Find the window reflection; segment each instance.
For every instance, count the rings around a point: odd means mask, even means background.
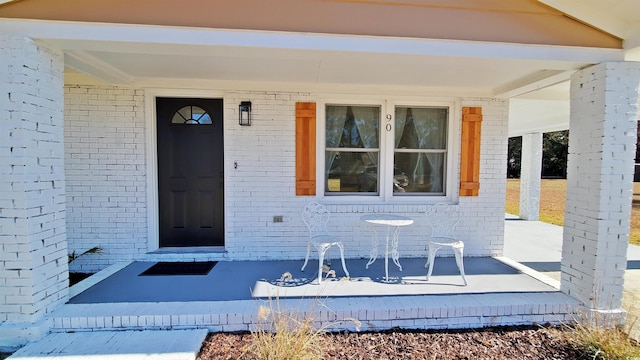
[[[185,106],[178,110],[173,116],[171,122],[172,124],[207,125],[212,125],[212,120],[209,114],[203,109],[197,106]]]
[[[326,120],[325,155],[325,193],[329,195],[334,194],[357,193],[371,195],[380,194],[382,186],[392,189],[395,195],[445,195],[448,128],[448,107],[413,107],[407,106],[395,107],[394,128],[389,120],[388,128],[380,134],[381,106],[358,106],[328,105],[325,109]],[[393,147],[393,164],[388,165],[384,174],[380,172],[380,163],[386,159],[380,147],[380,136],[387,136],[386,143]]]
[[[326,148],[325,169],[326,173],[325,192],[330,193],[363,192],[375,194],[379,192],[378,180],[379,176],[378,168],[379,160],[379,125],[380,107],[352,106],[326,106]]]
[[[395,121],[396,126],[395,140],[394,169],[406,175],[407,183],[400,192],[413,193],[445,194],[445,171],[447,144],[447,130],[448,108],[440,108],[397,107]]]

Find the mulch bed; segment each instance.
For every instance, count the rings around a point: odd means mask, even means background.
[[[514,359],[522,360],[529,359],[581,359],[579,354],[562,336],[563,330],[559,328],[523,327],[493,328],[459,331],[419,331],[393,330],[378,332],[344,333],[334,333],[323,335],[326,350],[325,359],[358,359],[362,360],[405,359]],[[248,333],[211,333],[207,338],[197,360],[213,360],[250,359],[243,350],[251,341],[252,335]]]

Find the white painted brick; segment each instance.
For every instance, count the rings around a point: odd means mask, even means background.
[[[5,154],[0,163],[0,188],[10,190],[0,192],[0,202],[2,209],[0,224],[0,234],[3,250],[21,251],[20,255],[10,261],[0,261],[0,292],[6,293],[0,306],[0,316],[5,322],[28,323],[37,321],[66,300],[66,278],[58,275],[67,270],[66,261],[59,262],[60,252],[66,256],[64,204],[59,196],[64,194],[62,89],[63,79],[63,54],[29,38],[6,36],[0,36],[0,61],[13,71],[9,76],[0,76],[0,88],[9,91],[9,97],[0,109],[7,115],[2,122],[0,134],[0,153]],[[21,79],[17,83],[11,79]]]
[[[68,236],[70,249],[84,250],[97,245],[105,248],[105,255],[85,257],[71,265],[75,269],[97,270],[119,260],[142,258],[147,247],[145,127],[143,90],[137,89],[67,85],[65,89],[65,163]],[[226,211],[226,247],[228,258],[238,260],[247,259],[300,258],[304,256],[306,230],[300,219],[299,211],[310,198],[295,196],[295,134],[295,101],[316,100],[307,93],[261,92],[238,91],[225,94],[225,182],[234,185],[225,193]],[[473,98],[461,100],[461,106],[482,106],[484,115],[482,142],[481,190],[478,198],[460,198],[460,208],[465,221],[459,225],[460,237],[466,241],[466,255],[500,255],[503,242],[503,217],[505,182],[506,139],[508,104],[505,100]],[[402,213],[419,220],[426,208],[424,204],[406,205],[333,205],[335,233],[354,240],[346,251],[347,257],[368,256],[371,238],[360,230],[359,215],[370,212],[387,212]],[[401,256],[425,255],[424,225],[418,223],[401,231]],[[237,122],[237,103],[248,99],[254,103],[254,121],[251,127],[238,127]],[[273,215],[282,215],[286,221],[280,225],[272,223]],[[460,167],[454,159],[453,176],[457,178]],[[120,211],[115,217],[110,214],[111,208]],[[238,161],[238,169],[233,168],[233,161]],[[136,137],[122,136],[135,133]]]
[[[568,186],[565,219],[562,268],[563,272],[561,284],[565,291],[594,309],[619,308],[623,283],[614,281],[626,264],[623,253],[628,241],[633,169],[635,152],[628,150],[633,148],[636,139],[634,135],[637,127],[638,85],[640,81],[640,68],[636,63],[603,63],[585,69],[573,75],[571,83],[571,110],[568,173]]]
[[[69,233],[69,248],[80,252],[98,245],[104,249],[104,255],[92,255],[79,259],[72,264],[72,269],[91,272],[99,270],[114,262],[134,258],[147,250],[145,150],[144,136],[138,137],[122,136],[138,132],[142,134],[144,127],[144,102],[139,90],[123,88],[84,87],[69,85],[65,87],[65,170],[68,183],[74,186],[67,186],[67,226],[75,230]],[[129,245],[127,251],[117,251],[117,244],[110,245],[112,240],[118,238],[115,234],[123,234],[119,239]],[[110,209],[121,210],[119,220],[109,216]]]

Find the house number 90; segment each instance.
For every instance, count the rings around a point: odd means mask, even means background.
[[[391,122],[390,124],[392,117],[390,114],[387,114],[386,118],[387,120],[386,129],[389,133],[391,131],[392,127]]]

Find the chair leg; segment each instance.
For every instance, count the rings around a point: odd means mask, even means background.
[[[346,267],[344,256],[344,248],[342,243],[338,243],[337,245],[339,248],[341,257],[342,265],[344,271],[347,277],[350,277],[350,275]]]
[[[309,257],[310,253],[311,243],[309,242],[307,242],[307,250],[305,260],[303,265],[301,269],[302,273],[303,272],[307,264]]]
[[[454,246],[454,252],[456,260],[457,265],[459,269],[464,282],[464,285],[467,286],[467,282],[465,274],[463,260],[463,256],[464,244],[461,243],[460,245],[456,246]]]
[[[429,265],[429,269],[426,278],[427,282],[432,273],[435,257],[436,253],[439,248],[439,247],[431,245],[429,245],[429,256],[427,262],[425,265],[425,268],[428,264]]]
[[[324,258],[325,254],[329,248],[329,246],[319,246],[318,249],[319,256],[318,277],[318,284],[321,284],[321,282],[323,275],[323,268]]]

